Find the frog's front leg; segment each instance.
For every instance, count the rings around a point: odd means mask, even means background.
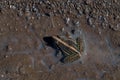
[[[76,43],[77,49],[79,52],[83,52],[84,50],[84,48],[83,39],[82,39],[78,37],[76,40],[77,45]]]

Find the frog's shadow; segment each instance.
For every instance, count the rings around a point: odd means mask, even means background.
[[[65,57],[62,51],[56,43],[54,39],[50,36],[46,36],[48,37],[43,37],[43,39],[46,43],[46,45],[52,47],[55,51],[55,55],[53,56],[56,56],[56,58],[60,50],[62,52],[62,56],[63,56],[60,60],[62,63]]]
[[[52,37],[48,36],[49,37],[43,37],[43,39],[46,43],[46,45],[51,47],[56,50],[57,50],[57,46],[54,39]]]

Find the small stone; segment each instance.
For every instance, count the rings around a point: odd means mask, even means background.
[[[118,25],[117,23],[116,30],[120,31],[120,22]]]
[[[39,13],[36,14],[38,20],[39,19],[40,19],[41,14]]]
[[[17,27],[16,29],[15,27],[15,31],[18,31]]]
[[[70,20],[70,18],[66,18],[66,23],[68,24]]]
[[[93,0],[86,0],[86,4],[88,4],[92,3]]]
[[[102,31],[101,33],[101,29],[98,29],[99,34],[101,35]]]
[[[34,12],[38,12],[38,9],[34,6],[36,5],[32,6],[32,11]]]
[[[3,78],[4,76],[2,73],[1,77]]]
[[[115,4],[116,3],[119,2],[117,0],[113,0]]]
[[[55,67],[56,66],[51,64],[49,67],[50,70],[54,69]]]
[[[26,26],[23,28],[27,29],[29,27]]]
[[[120,24],[115,25],[117,26],[110,25],[110,29],[111,28],[116,31],[120,31]]]
[[[21,8],[18,13],[18,16],[22,16],[23,14],[23,12]]]
[[[92,18],[88,18],[87,21],[88,25],[90,25],[90,27],[93,23]]]
[[[5,58],[8,58],[10,56],[6,55],[5,54]]]
[[[5,48],[6,51],[12,51],[12,49],[11,45],[7,45]]]
[[[95,25],[91,25],[92,29],[93,28],[97,27]]]
[[[15,10],[17,8],[13,5],[10,5],[10,8]]]
[[[75,24],[77,27],[80,26],[80,22],[78,20]]]
[[[65,31],[64,27],[60,30],[63,32]]]

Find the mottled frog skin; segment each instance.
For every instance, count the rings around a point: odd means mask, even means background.
[[[78,37],[74,40],[70,39],[64,39],[59,36],[53,36],[53,40],[54,39],[56,44],[62,53],[64,57],[62,58],[62,62],[65,63],[70,63],[75,61],[79,59],[80,59],[81,55],[84,50],[83,40],[82,39]]]

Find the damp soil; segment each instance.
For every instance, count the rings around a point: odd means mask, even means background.
[[[120,24],[120,1],[118,0],[62,0],[0,0],[0,80],[120,80]],[[62,63],[60,60],[62,56],[61,52],[57,50],[51,46],[47,45],[46,41],[43,39],[48,36],[57,36],[55,35],[67,36],[64,38],[68,39],[70,37],[75,38],[73,37],[78,36],[82,38],[84,43],[84,51],[81,55],[80,60],[70,63]]]

